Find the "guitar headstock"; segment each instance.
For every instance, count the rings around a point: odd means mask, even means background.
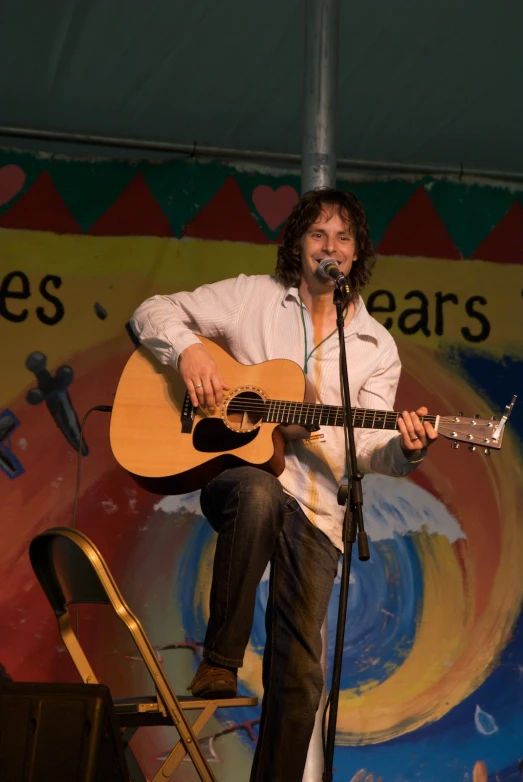
[[[438,433],[451,440],[453,448],[458,448],[460,443],[468,444],[468,451],[475,451],[478,446],[484,449],[487,455],[491,449],[500,450],[506,423],[511,413],[517,397],[513,396],[511,403],[505,407],[505,411],[498,422],[494,416],[490,419],[482,419],[478,416],[470,418],[460,414],[454,417],[440,416],[438,423]]]

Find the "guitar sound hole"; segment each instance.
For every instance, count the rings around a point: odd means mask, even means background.
[[[259,430],[243,433],[234,432],[227,427],[221,419],[213,418],[200,420],[197,424],[193,433],[193,446],[198,451],[206,453],[218,453],[226,451],[232,451],[251,442],[257,435]]]
[[[227,418],[230,424],[237,430],[256,426],[262,421],[264,408],[264,400],[255,392],[248,391],[235,395],[229,403],[227,409]]]

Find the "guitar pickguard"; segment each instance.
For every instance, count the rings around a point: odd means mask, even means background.
[[[206,418],[199,421],[196,425],[193,432],[193,447],[198,451],[204,453],[216,453],[231,452],[253,441],[258,435],[260,429],[256,429],[246,432],[236,432],[227,427],[220,418]]]

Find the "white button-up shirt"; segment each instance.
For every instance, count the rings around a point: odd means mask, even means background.
[[[302,313],[297,288],[286,289],[270,275],[241,276],[204,285],[194,291],[151,297],[138,307],[131,320],[131,326],[140,340],[162,363],[176,366],[182,350],[199,341],[197,335],[220,340],[235,359],[243,364],[254,364],[277,358],[287,358],[304,367],[305,343],[309,353],[314,345],[312,320],[305,306]],[[346,472],[343,427],[325,427],[323,440],[293,441],[286,445],[286,466],[279,478],[285,492],[295,497],[309,520],[324,532],[337,548],[342,548],[343,508],[337,504],[337,492]],[[361,297],[355,304],[355,315],[344,329],[352,407],[393,410],[401,366],[395,342],[387,330],[369,315]],[[400,437],[396,431],[356,429],[354,438],[360,471],[405,476],[418,464],[407,459],[400,447]],[[340,405],[339,354],[337,334],[335,333],[314,351],[308,360],[308,376],[315,387],[318,404]]]

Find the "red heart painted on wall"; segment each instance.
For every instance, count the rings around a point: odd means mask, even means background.
[[[286,220],[295,204],[298,200],[298,195],[295,189],[288,185],[283,185],[275,190],[266,185],[259,185],[253,190],[252,199],[257,210],[270,229],[274,230]]]
[[[9,202],[24,186],[26,178],[25,172],[18,166],[14,164],[9,164],[0,168],[0,206]]]

